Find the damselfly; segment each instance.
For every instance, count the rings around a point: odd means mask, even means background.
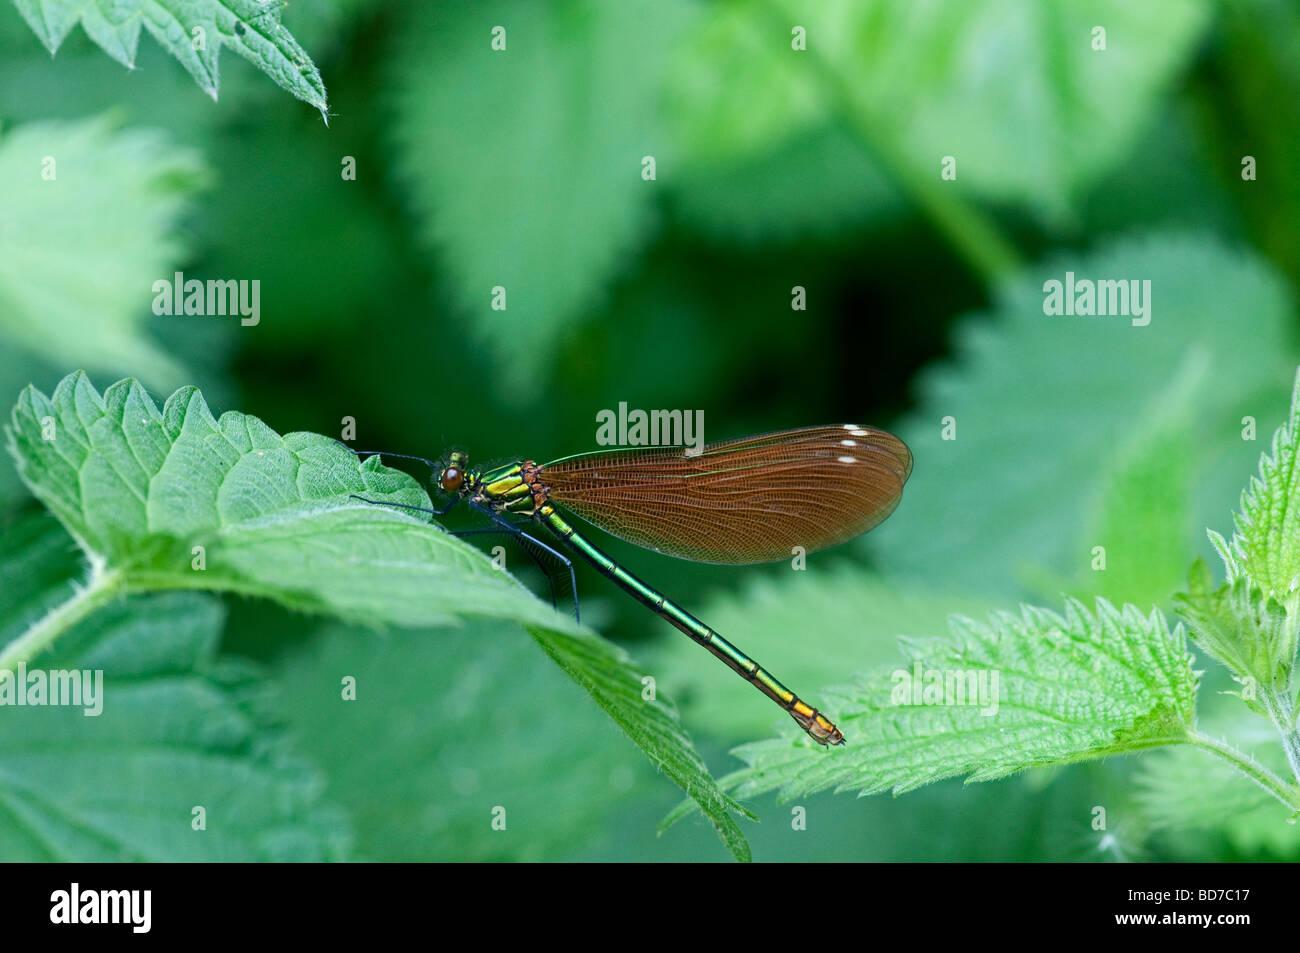
[[[580,533],[561,514],[559,507],[620,538],[667,555],[706,563],[746,564],[786,559],[842,543],[875,527],[896,508],[912,467],[911,453],[899,438],[876,428],[848,424],[791,430],[708,444],[697,454],[679,447],[623,448],[584,453],[541,464],[523,460],[484,470],[471,470],[466,453],[457,450],[441,463],[407,455],[389,454],[425,462],[437,473],[437,487],[452,497],[445,507],[426,511],[440,516],[461,502],[486,515],[497,526],[556,558],[574,578],[572,562],[561,552],[520,528],[531,520],[545,527],[562,547],[585,560],[622,589],[690,637],[771,698],[820,744],[843,744],[840,729],[713,629],[621,566]]]

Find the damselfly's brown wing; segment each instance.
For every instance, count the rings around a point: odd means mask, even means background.
[[[882,522],[896,508],[913,463],[905,443],[883,430],[855,425],[837,425],[784,431],[705,445],[702,453],[691,455],[682,447],[628,448],[588,453],[548,463],[538,473],[553,502],[614,535],[641,546],[681,558],[712,563],[745,564],[790,558],[796,546],[810,553],[854,538]]]

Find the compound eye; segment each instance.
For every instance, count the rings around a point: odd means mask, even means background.
[[[439,482],[442,489],[447,492],[457,492],[463,484],[463,474],[457,467],[447,467],[441,473]]]

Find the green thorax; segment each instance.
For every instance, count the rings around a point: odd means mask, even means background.
[[[475,488],[475,495],[484,502],[498,509],[529,511],[533,504],[533,490],[525,481],[523,475],[524,462],[515,462],[484,471],[474,472],[470,477],[470,485]]]

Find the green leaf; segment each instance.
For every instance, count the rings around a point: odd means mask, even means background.
[[[171,387],[186,376],[177,362],[143,332],[155,280],[171,276],[184,251],[175,234],[176,220],[207,177],[197,153],[171,145],[160,132],[117,131],[108,117],[73,122],[37,122],[15,127],[0,138],[0,179],[17,187],[7,192],[4,227],[0,229],[0,332],[13,344],[60,366],[79,365],[118,373],[129,368],[149,380]]]
[[[1247,578],[1241,576],[1215,589],[1209,567],[1199,558],[1190,571],[1188,592],[1175,597],[1179,613],[1188,622],[1191,634],[1199,645],[1241,679],[1250,679],[1256,688],[1280,691],[1287,685],[1294,663],[1297,645],[1293,617],[1277,599],[1252,586]],[[1257,703],[1253,692],[1236,693],[1257,713],[1267,715],[1266,710]]]
[[[56,649],[31,660],[26,669],[29,683],[36,672],[101,672],[102,680],[97,706],[4,707],[0,723],[0,855],[11,861],[312,861],[344,859],[351,839],[345,817],[321,800],[322,777],[289,747],[289,738],[271,724],[265,702],[266,687],[256,670],[214,660],[224,612],[213,598],[188,592],[120,600],[69,631]],[[206,830],[193,830],[194,808],[204,808]],[[27,554],[16,550],[6,565],[24,562]]]
[[[1289,379],[1295,368],[1290,305],[1282,278],[1258,258],[1229,249],[1212,239],[1170,233],[1125,240],[1091,254],[1056,257],[1034,266],[998,293],[992,312],[967,319],[955,334],[954,363],[933,369],[921,378],[918,408],[898,429],[919,462],[897,513],[860,544],[877,552],[883,572],[922,585],[940,577],[956,589],[1004,599],[1055,596],[1061,579],[1076,581],[1091,574],[1094,546],[1107,547],[1107,570],[1091,583],[1114,601],[1174,594],[1199,544],[1208,555],[1203,529],[1240,486],[1240,474],[1254,454],[1242,437],[1242,417],[1264,415],[1281,380]],[[1151,324],[1138,328],[1129,318],[1044,315],[1044,282],[1064,279],[1068,270],[1080,278],[1151,280]],[[1169,541],[1159,543],[1159,562],[1144,569],[1148,531],[1175,532],[1184,557],[1175,563]],[[1165,465],[1141,452],[1146,442],[1189,452]],[[1106,513],[1118,504],[1133,516],[1137,529]],[[945,439],[945,417],[955,421],[955,439]],[[1169,392],[1180,394],[1181,407],[1170,403]],[[1139,491],[1142,499],[1116,497]],[[1183,514],[1177,527],[1169,515]]]
[[[509,364],[511,381],[526,381],[548,364],[547,356],[584,310],[596,305],[627,254],[640,247],[655,225],[653,205],[660,185],[642,179],[642,157],[655,156],[659,178],[672,176],[670,148],[658,128],[658,97],[668,49],[688,19],[690,8],[681,2],[565,0],[544,5],[518,0],[496,0],[482,4],[428,4],[405,30],[409,37],[396,59],[397,117],[395,139],[428,239],[438,252],[466,321]],[[504,52],[491,49],[494,26],[506,29]],[[493,310],[493,288],[506,290],[506,311]]]
[[[1298,370],[1292,396],[1290,420],[1275,432],[1271,454],[1260,455],[1259,471],[1242,494],[1240,511],[1234,515],[1236,531],[1230,542],[1212,530],[1208,533],[1226,568],[1227,582],[1215,590],[1209,570],[1200,560],[1193,568],[1188,593],[1179,598],[1180,612],[1189,620],[1194,637],[1208,652],[1242,678],[1250,678],[1269,691],[1284,692],[1294,667],[1300,626],[1300,478],[1296,444],[1300,410],[1300,374]],[[1257,711],[1264,711],[1247,698]]]
[[[1027,566],[1022,575],[1038,592],[1068,592],[1079,598],[1105,597],[1143,605],[1167,603],[1186,566],[1189,545],[1187,527],[1194,522],[1191,512],[1196,461],[1193,412],[1198,402],[1198,394],[1208,383],[1210,361],[1204,353],[1194,352],[1171,374],[1164,389],[1135,418],[1138,422],[1100,469],[1096,497],[1080,549],[1089,558],[1076,560],[1076,569],[1070,579],[1054,578],[1050,572]]]
[[[92,558],[125,572],[130,586],[142,588],[198,588],[270,596],[293,608],[324,612],[359,621],[425,624],[461,613],[515,616],[521,621],[551,621],[556,615],[497,572],[476,551],[408,513],[351,499],[352,495],[407,505],[428,506],[428,497],[412,478],[384,467],[375,456],[363,463],[337,442],[315,434],[277,435],[256,418],[232,412],[215,419],[194,387],[175,391],[161,413],[140,385],[130,379],[111,386],[101,397],[80,371],[64,379],[50,398],[28,387],[12,414],[12,445],[21,474],[33,493],[55,513]],[[197,569],[195,547],[203,547],[204,568]],[[53,439],[43,439],[46,426],[52,427]]]
[[[1298,370],[1293,389],[1289,420],[1275,431],[1271,454],[1261,454],[1258,477],[1252,476],[1247,489],[1242,493],[1239,513],[1234,514],[1235,533],[1229,543],[1218,534],[1211,532],[1211,537],[1224,561],[1229,581],[1244,578],[1265,593],[1292,602],[1300,585],[1300,471],[1297,441],[1300,436],[1300,374]]]
[[[747,860],[747,847],[728,810],[739,809],[717,789],[667,700],[642,701],[640,677],[617,648],[538,601],[474,549],[408,512],[354,500],[351,496],[427,508],[429,498],[413,479],[370,458],[363,463],[334,440],[310,433],[277,434],[256,418],[231,411],[215,420],[195,387],[174,392],[161,412],[135,380],[120,381],[101,396],[80,371],[63,379],[50,399],[29,386],[13,412],[9,443],[25,483],[71,532],[92,562],[91,593],[101,598],[118,586],[131,590],[184,589],[222,590],[271,598],[294,609],[328,613],[344,619],[412,626],[452,622],[459,616],[489,616],[523,624],[543,648],[662,769],[700,803],[735,856]],[[20,654],[26,643],[6,650]]]
[[[989,200],[1023,202],[1049,215],[1063,216],[1086,186],[1121,159],[1170,81],[1186,67],[1211,16],[1207,0],[1163,0],[1139,4],[1111,0],[1082,7],[1068,2],[1026,3],[1002,0],[975,5],[959,0],[921,4],[900,0],[864,4],[843,0],[810,6],[790,0],[756,4],[731,0],[713,5],[677,70],[673,101],[687,160],[715,161],[765,151],[779,141],[796,138],[842,109],[856,115],[873,148],[888,144],[891,163],[938,178],[942,156],[957,157],[957,189],[969,188]],[[805,28],[807,50],[793,50],[793,26]],[[1106,29],[1106,50],[1093,49],[1093,27]]]
[[[330,778],[330,794],[343,802],[355,816],[358,855],[371,860],[560,860],[600,838],[609,821],[633,793],[642,797],[655,782],[653,771],[626,763],[618,733],[591,722],[579,691],[560,671],[545,662],[516,627],[481,620],[458,629],[394,631],[381,640],[334,625],[277,666],[289,716],[315,759]],[[342,677],[356,678],[356,700],[341,699]],[[491,828],[492,810],[505,809],[505,830]]]
[[[1169,384],[1169,391],[1148,409],[1145,422],[1106,468],[1092,524],[1085,535],[1104,547],[1106,560],[1104,573],[1080,567],[1076,589],[1092,595],[1115,594],[1141,605],[1165,603],[1170,595],[1171,581],[1179,577],[1187,561],[1186,527],[1193,522],[1191,497],[1194,471],[1194,422],[1187,411],[1196,404],[1197,391],[1206,384],[1207,362],[1202,360],[1184,368]]]
[[[1041,608],[1025,607],[1020,616],[995,612],[987,625],[954,616],[951,639],[905,644],[906,662],[862,675],[855,685],[836,691],[826,707],[838,714],[848,745],[830,756],[812,751],[793,733],[743,746],[735,752],[749,764],[728,781],[741,798],[779,789],[784,799],[832,788],[870,794],[891,790],[897,794],[946,777],[968,775],[968,781],[984,781],[1034,766],[1070,762],[1185,741],[1193,720],[1197,682],[1181,626],[1170,629],[1159,611],[1146,615],[1130,605],[1120,610],[1099,599],[1096,614],[1071,599],[1063,616]]]
[[[130,69],[134,69],[141,25],[184,66],[200,87],[215,100],[218,95],[218,61],[221,49],[229,47],[275,81],[282,88],[327,114],[325,86],[313,61],[280,22],[281,6],[253,0],[14,0],[17,9],[52,55],[79,21],[88,36],[111,57]]]
[[[722,793],[709,776],[705,765],[693,748],[679,741],[685,737],[677,722],[677,711],[656,695],[655,702],[646,702],[641,674],[631,669],[622,650],[601,639],[580,632],[559,634],[558,638],[543,638],[535,628],[529,627],[545,652],[598,703],[650,757],[652,761],[690,795],[714,825],[725,846],[740,861],[750,860],[749,846],[729,812],[735,810],[754,818],[752,814]],[[646,718],[647,709],[654,714]],[[708,783],[697,787],[702,779]]]

